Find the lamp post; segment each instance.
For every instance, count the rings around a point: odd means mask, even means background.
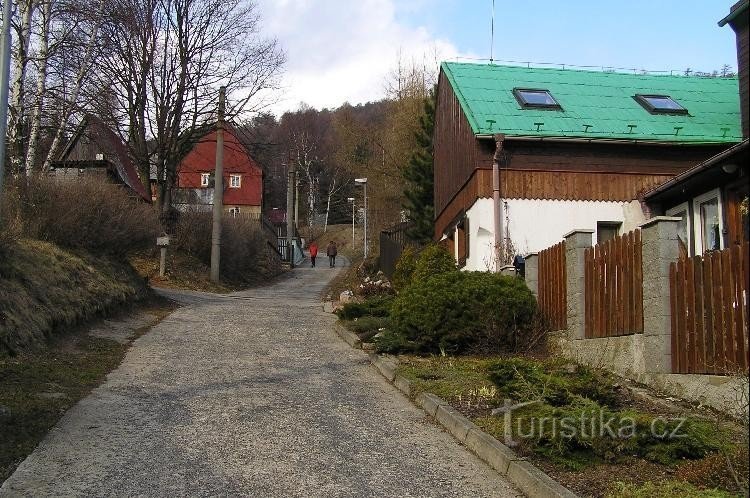
[[[364,187],[364,259],[366,259],[368,255],[368,219],[367,188],[367,178],[356,178],[355,181],[355,185],[360,185]]]
[[[7,124],[8,98],[8,93],[11,51],[11,30],[12,0],[7,0],[3,2],[3,20],[0,44],[0,130],[0,193],[2,193],[4,173],[5,155],[5,140]]]
[[[355,242],[355,198],[351,197],[350,197],[346,200],[352,204],[352,249],[353,249]]]

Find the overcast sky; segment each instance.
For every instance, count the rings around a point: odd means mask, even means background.
[[[489,58],[492,0],[258,0],[265,34],[277,37],[287,54],[281,99],[272,109],[277,113],[297,108],[302,101],[317,108],[334,108],[345,102],[354,104],[381,99],[384,95],[386,74],[395,67],[400,53],[403,60],[414,59],[436,69],[435,54],[442,60],[462,60],[456,58]],[[537,0],[533,2],[504,0],[495,0],[495,31],[494,58],[501,60],[681,71],[688,67],[702,71],[712,71],[727,63],[736,69],[735,37],[730,27],[719,28],[716,22],[728,13],[732,1],[682,0],[631,0],[627,2],[592,0]]]

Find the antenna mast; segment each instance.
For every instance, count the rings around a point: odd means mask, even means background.
[[[495,8],[495,0],[492,0],[492,4],[491,27],[491,36],[490,59],[490,64],[492,64],[494,60],[494,30]]]

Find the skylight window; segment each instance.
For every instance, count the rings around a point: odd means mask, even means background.
[[[513,93],[520,105],[526,109],[541,109],[562,110],[561,107],[547,89],[534,89],[514,88]]]
[[[688,110],[673,99],[667,95],[649,95],[637,94],[633,98],[648,111],[653,114],[688,114]]]

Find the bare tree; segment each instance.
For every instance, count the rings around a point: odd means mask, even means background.
[[[260,96],[266,90],[275,88],[284,57],[276,41],[263,39],[258,35],[260,19],[254,3],[243,0],[112,0],[116,14],[113,24],[104,28],[109,48],[98,69],[101,85],[111,85],[115,108],[110,118],[130,147],[131,153],[138,163],[143,182],[148,182],[149,166],[153,164],[159,185],[158,196],[159,207],[163,216],[168,216],[171,208],[171,194],[180,160],[210,128],[214,120],[219,88],[225,85],[228,97],[227,120],[256,109],[262,104]]]

